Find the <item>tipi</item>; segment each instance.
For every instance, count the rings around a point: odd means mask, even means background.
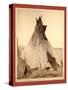
[[[61,65],[61,63],[57,55],[53,49],[46,36],[45,33],[47,26],[48,25],[43,25],[43,23],[41,18],[40,16],[37,20],[36,18],[36,24],[34,33],[33,33],[31,38],[28,44],[24,49],[21,54],[21,58],[26,61],[26,62],[30,67],[32,69],[38,67],[39,69],[43,69],[49,67],[53,68],[55,71],[57,68],[57,66]]]

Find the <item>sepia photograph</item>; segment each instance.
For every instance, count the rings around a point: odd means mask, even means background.
[[[58,10],[41,10],[35,9],[37,10],[32,9],[28,9],[16,8],[16,33],[17,49],[17,80],[22,79],[30,79],[47,78],[45,79],[51,78],[55,78],[56,80],[56,77],[63,77],[63,69],[64,61],[63,57],[64,57],[63,53],[64,47],[64,11]]]
[[[15,82],[19,84],[20,83],[22,82],[22,84],[28,82],[27,85],[30,82],[35,82],[39,84],[43,82],[44,83],[50,83],[54,81],[55,83],[58,82],[64,82],[66,77],[66,43],[66,37],[65,25],[66,21],[65,14],[65,7],[58,7],[40,6],[34,5],[36,6],[26,5],[15,5],[17,6],[13,6],[14,18],[14,37],[13,39],[15,43],[14,46],[15,50],[14,48],[15,55],[14,60],[14,70],[13,70]]]

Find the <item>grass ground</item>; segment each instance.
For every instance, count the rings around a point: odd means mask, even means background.
[[[44,70],[40,70],[37,68],[33,69],[29,69],[31,68],[24,62],[19,58],[18,57],[17,66],[17,79],[21,79],[26,78],[24,79],[29,78],[45,78],[58,77],[62,77],[63,75],[63,66],[58,66],[57,70],[52,69],[48,68],[42,69]],[[60,49],[55,48],[55,50],[59,56],[63,63],[63,51],[62,53],[63,50],[59,48]]]

